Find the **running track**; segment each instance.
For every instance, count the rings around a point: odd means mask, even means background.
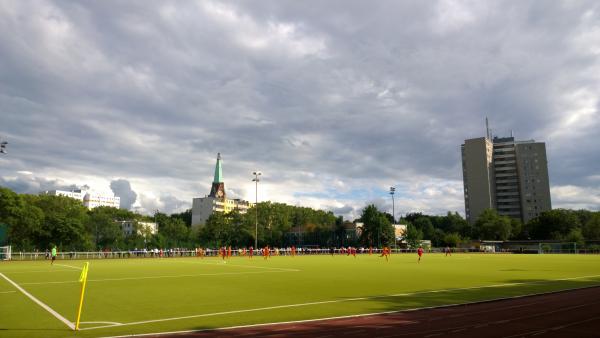
[[[177,334],[161,335],[156,337],[192,337],[196,338],[213,337],[319,337],[324,338],[342,337],[346,338],[359,337],[402,337],[406,338],[419,337],[432,338],[439,337],[501,337],[506,338],[529,337],[600,337],[600,286],[584,289],[511,299],[485,302],[481,303],[393,313],[389,314],[299,323],[281,324],[192,332]]]

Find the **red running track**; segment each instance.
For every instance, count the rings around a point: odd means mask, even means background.
[[[192,337],[196,338],[219,337],[319,337],[324,338],[342,337],[346,338],[359,337],[402,337],[406,338],[419,337],[487,337],[501,337],[506,338],[529,337],[571,337],[575,338],[600,337],[600,286],[548,294],[462,305],[393,313],[389,314],[295,323],[265,325],[227,329],[208,330],[178,334],[160,335],[156,337]]]

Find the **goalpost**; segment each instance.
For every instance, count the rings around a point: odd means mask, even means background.
[[[11,246],[0,246],[0,260],[11,260]]]

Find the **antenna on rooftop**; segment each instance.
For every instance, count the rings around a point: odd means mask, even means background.
[[[485,120],[486,126],[486,135],[487,139],[491,139],[490,131],[488,122],[488,118],[486,116]]]

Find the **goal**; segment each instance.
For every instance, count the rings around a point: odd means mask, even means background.
[[[11,258],[11,246],[0,246],[0,260],[10,260]]]

